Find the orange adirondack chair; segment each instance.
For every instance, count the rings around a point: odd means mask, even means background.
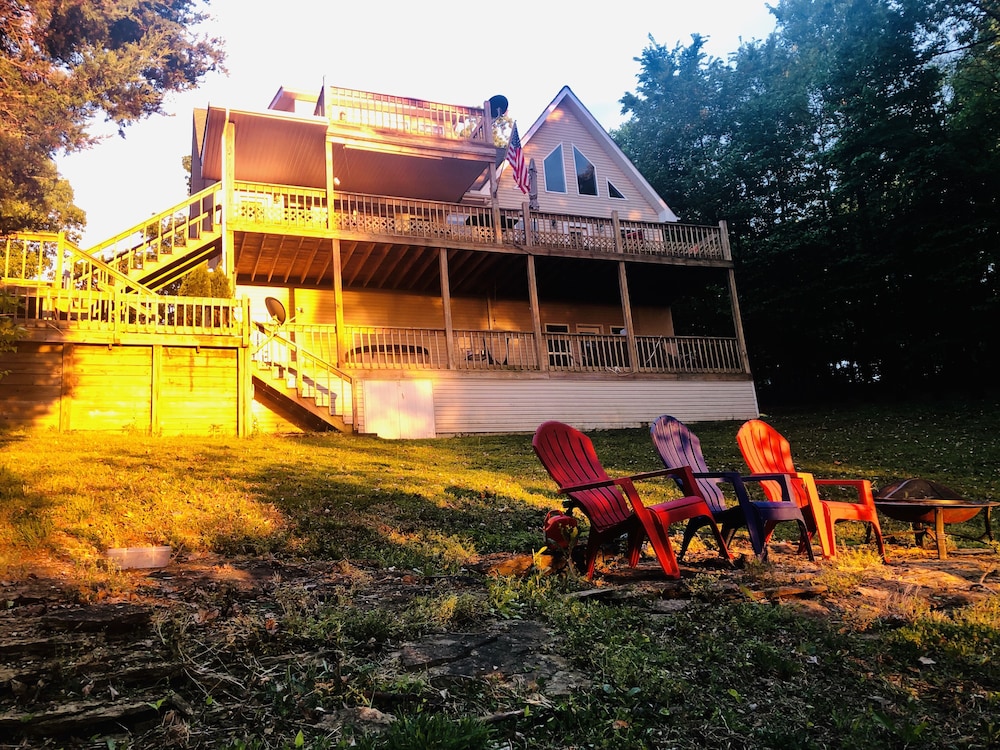
[[[738,431],[737,442],[746,463],[753,473],[783,473],[792,477],[792,486],[796,501],[803,509],[812,528],[820,540],[823,556],[831,559],[837,555],[834,528],[836,522],[851,520],[869,524],[874,534],[880,556],[885,560],[884,544],[869,480],[817,479],[810,473],[796,471],[788,441],[771,426],[760,420],[748,420]],[[859,502],[849,502],[824,500],[819,497],[818,486],[843,486],[855,488]],[[780,499],[780,486],[775,482],[761,482],[765,492],[771,501]]]
[[[659,563],[668,577],[680,578],[680,570],[669,539],[669,524],[704,516],[718,543],[721,557],[732,559],[709,507],[699,492],[689,467],[675,467],[619,478],[610,478],[600,463],[590,438],[575,428],[557,421],[548,421],[538,427],[532,441],[534,451],[562,493],[570,497],[565,503],[568,509],[578,508],[587,516],[590,526],[586,555],[587,578],[592,578],[596,559],[602,545],[625,534],[628,538],[628,562],[633,568],[637,565],[644,539],[648,537]],[[664,476],[675,478],[686,495],[682,498],[648,506],[643,503],[634,485],[634,481]]]

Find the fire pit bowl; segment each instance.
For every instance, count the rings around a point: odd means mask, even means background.
[[[935,518],[935,509],[920,504],[921,500],[905,501],[876,501],[877,508],[887,516],[901,522],[934,524]],[[943,523],[948,524],[961,523],[971,519],[982,510],[982,506],[968,507],[970,501],[939,499],[934,502],[937,507],[943,507]],[[962,507],[954,508],[947,507],[953,504],[963,505]]]
[[[934,524],[935,520],[935,508],[942,509],[944,524],[960,523],[969,520],[981,511],[984,505],[964,498],[957,492],[939,483],[921,479],[910,478],[897,482],[879,490],[875,494],[874,499],[879,510],[889,517],[902,522]]]

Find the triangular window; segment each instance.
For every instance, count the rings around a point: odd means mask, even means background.
[[[615,199],[624,200],[626,199],[623,193],[608,179],[607,184],[608,194],[610,198]]]

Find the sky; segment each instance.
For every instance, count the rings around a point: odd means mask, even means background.
[[[324,81],[329,85],[466,106],[479,106],[493,95],[502,93],[509,101],[508,113],[525,133],[565,84],[608,131],[622,124],[619,99],[636,88],[639,65],[635,60],[653,40],[669,48],[690,43],[692,33],[707,37],[707,54],[726,59],[742,42],[763,39],[775,29],[766,0],[613,0],[606,14],[579,0],[539,0],[516,3],[392,0],[349,2],[342,0],[213,0],[207,9],[213,19],[199,27],[199,33],[224,39],[228,75],[210,74],[196,90],[169,96],[163,105],[167,113],[126,128],[124,140],[104,123],[96,123],[91,132],[108,136],[95,148],[56,159],[61,173],[73,185],[76,204],[88,214],[81,247],[86,249],[183,200],[187,193],[182,157],[191,153],[192,110],[209,105],[256,111],[265,110],[280,86],[318,92]]]

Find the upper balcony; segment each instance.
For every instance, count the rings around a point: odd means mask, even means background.
[[[465,194],[486,184],[497,157],[490,114],[486,108],[463,106],[326,86],[319,94],[311,95],[285,89],[280,90],[266,111],[256,112],[210,107],[197,117],[193,171],[196,190],[223,179],[226,160],[231,159],[234,180],[327,189],[328,181],[349,192],[451,202],[460,202]],[[224,134],[232,130],[232,151],[225,156]]]
[[[485,108],[448,104],[337,87],[327,86],[317,96],[283,88],[276,94],[268,109],[274,111],[309,114],[327,118],[331,124],[339,128],[370,129],[423,137],[428,136],[464,142],[469,141],[493,145],[493,138]]]

